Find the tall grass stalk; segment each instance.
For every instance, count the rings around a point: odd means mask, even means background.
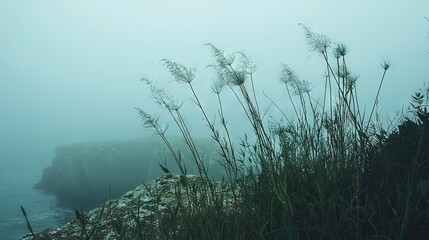
[[[413,112],[417,120],[404,119],[392,132],[373,122],[380,120],[377,111],[379,95],[390,65],[386,62],[382,63],[383,72],[370,114],[366,118],[358,98],[357,77],[353,75],[347,63],[348,51],[344,44],[334,44],[325,36],[314,32],[306,26],[301,24],[311,50],[317,54],[325,64],[324,90],[322,99],[317,99],[312,95],[310,83],[299,79],[293,70],[286,64],[281,64],[280,79],[292,108],[286,109],[266,96],[285,119],[264,118],[260,111],[261,99],[257,99],[257,91],[254,84],[256,67],[248,56],[240,51],[226,54],[212,44],[205,44],[211,51],[215,63],[208,65],[216,75],[212,88],[218,108],[215,117],[210,117],[193,83],[197,70],[167,59],[160,60],[176,82],[184,84],[189,88],[193,101],[218,148],[219,160],[225,171],[227,187],[221,191],[216,191],[204,155],[198,151],[193,137],[181,110],[182,103],[157,86],[155,82],[143,78],[157,104],[167,110],[172,120],[178,128],[192,155],[184,156],[169,142],[164,125],[145,110],[136,108],[145,126],[155,131],[165,143],[172,156],[165,159],[172,159],[179,167],[180,181],[175,187],[176,205],[169,207],[167,215],[159,215],[159,238],[166,239],[422,239],[429,234],[429,150],[429,115],[427,109],[428,90],[413,97]],[[239,143],[234,143],[231,129],[225,116],[224,91],[229,91],[247,119],[252,132],[246,132]],[[186,179],[188,167],[182,157],[190,157],[198,169],[201,185],[189,184]],[[165,173],[171,174],[166,162],[160,166]],[[118,228],[121,237],[128,234]]]
[[[249,58],[242,52],[236,52],[228,55],[211,44],[206,44],[212,52],[215,63],[208,66],[215,70],[216,78],[212,88],[216,96],[219,108],[218,112],[220,129],[214,119],[210,120],[192,84],[196,70],[166,59],[161,60],[177,82],[187,84],[192,94],[194,103],[200,111],[218,146],[222,164],[233,187],[245,193],[240,197],[241,207],[237,209],[234,216],[236,224],[246,224],[234,228],[235,235],[245,237],[244,228],[262,237],[284,236],[296,238],[329,237],[345,237],[351,229],[355,237],[361,237],[364,219],[369,216],[367,202],[361,202],[365,192],[361,182],[361,176],[371,138],[364,127],[365,120],[361,114],[357,96],[356,83],[357,78],[351,74],[346,63],[347,48],[342,44],[338,44],[333,50],[336,64],[331,64],[329,49],[331,41],[322,35],[314,33],[307,27],[303,26],[308,42],[313,50],[320,53],[326,64],[325,92],[322,103],[311,96],[309,83],[298,79],[293,71],[286,64],[282,65],[281,78],[296,117],[295,122],[281,110],[288,123],[272,121],[266,124],[261,116],[253,81],[256,68]],[[237,150],[232,141],[229,128],[225,119],[221,93],[226,87],[230,90],[249,121],[253,131],[255,142],[250,144],[245,138]],[[156,101],[167,109],[182,133],[203,178],[209,178],[202,159],[199,155],[186,124],[179,110],[178,104],[172,104],[171,98],[162,90],[157,90],[153,83],[145,80],[149,85]],[[146,124],[160,134],[164,140],[165,134],[154,124]],[[145,115],[139,110],[146,123],[152,118]],[[388,66],[384,71],[381,83],[383,82]],[[250,92],[246,83],[250,79]],[[240,198],[235,195],[236,202]],[[277,109],[282,109],[276,104]]]

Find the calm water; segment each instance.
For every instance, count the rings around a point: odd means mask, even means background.
[[[28,233],[25,221],[20,209],[21,204],[25,208],[34,231],[40,231],[49,228],[55,228],[60,226],[69,221],[73,218],[73,212],[69,209],[60,208],[56,204],[56,200],[53,196],[32,188],[34,184],[40,180],[43,169],[34,169],[25,164],[14,164],[12,165],[0,164],[0,240],[19,239]]]

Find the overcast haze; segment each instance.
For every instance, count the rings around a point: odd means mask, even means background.
[[[161,85],[185,98],[187,93],[185,86],[169,83],[170,76],[158,61],[164,57],[198,69],[195,83],[202,93],[208,93],[212,79],[211,71],[204,67],[212,62],[210,50],[202,44],[209,42],[226,51],[245,51],[258,67],[256,78],[258,89],[273,95],[276,100],[286,92],[278,92],[280,64],[286,63],[295,70],[298,76],[311,82],[316,93],[322,90],[323,78],[322,59],[316,54],[309,52],[300,23],[307,25],[314,31],[328,36],[332,41],[345,43],[350,51],[347,57],[351,70],[359,76],[358,87],[364,102],[370,105],[375,95],[382,72],[379,64],[384,59],[390,61],[391,65],[380,98],[383,113],[391,114],[400,109],[403,104],[408,105],[411,94],[429,80],[429,23],[425,19],[429,14],[429,1],[270,1],[67,1],[34,1],[2,0],[0,7],[0,166],[8,162],[29,160],[40,163],[40,167],[49,165],[56,146],[71,143],[101,140],[126,139],[136,138],[146,134],[134,107],[140,107],[160,113],[151,102],[144,84],[138,80],[143,77],[159,81]]]

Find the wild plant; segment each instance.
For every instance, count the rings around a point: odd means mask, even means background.
[[[336,44],[332,51],[333,59],[329,53],[332,43],[327,37],[313,32],[302,24],[308,43],[312,50],[320,54],[326,64],[325,87],[323,100],[315,99],[310,95],[310,82],[299,80],[289,65],[283,64],[280,77],[292,105],[295,118],[286,114],[277,103],[272,102],[283,115],[286,122],[273,120],[266,122],[261,114],[254,84],[254,74],[256,67],[248,56],[241,52],[226,54],[211,44],[206,44],[212,52],[215,63],[208,66],[214,70],[216,77],[212,90],[217,96],[219,123],[209,118],[192,84],[196,70],[166,59],[161,60],[177,82],[187,84],[193,94],[193,101],[201,112],[205,121],[218,145],[222,164],[228,177],[228,181],[236,188],[241,190],[241,207],[235,211],[235,225],[230,225],[237,236],[257,236],[264,238],[290,237],[294,238],[333,237],[363,237],[361,230],[363,223],[368,216],[368,212],[362,208],[362,196],[364,192],[361,179],[366,161],[367,151],[374,141],[374,135],[369,134],[370,123],[377,103],[380,90],[389,66],[387,62],[382,63],[383,73],[369,118],[361,114],[356,86],[357,78],[350,71],[346,63],[347,49],[344,44]],[[239,148],[235,148],[225,116],[221,93],[226,87],[232,93],[248,120],[253,132],[254,143],[249,143],[247,137],[239,144]],[[181,132],[191,152],[200,172],[201,177],[209,179],[203,160],[199,155],[188,128],[179,110],[181,105],[164,91],[157,89],[153,82],[143,79],[149,86],[156,102],[167,109]],[[158,121],[143,110],[138,110],[146,126],[154,129],[165,141],[177,164],[183,164],[170,145]],[[181,166],[181,174],[185,174],[186,166]],[[236,202],[240,198],[235,196]]]
[[[281,64],[280,81],[284,88],[292,109],[286,109],[266,96],[268,100],[281,114],[283,119],[265,118],[267,111],[261,112],[262,100],[258,99],[254,83],[256,67],[248,56],[242,52],[227,54],[210,43],[204,45],[211,50],[214,62],[207,67],[214,70],[216,78],[212,86],[218,108],[216,116],[212,118],[204,108],[204,104],[193,84],[197,70],[166,59],[160,60],[177,83],[185,84],[190,90],[193,102],[201,114],[218,148],[219,160],[225,171],[224,188],[219,192],[210,176],[204,156],[198,149],[181,109],[183,103],[177,100],[163,89],[157,87],[156,82],[143,78],[157,104],[166,110],[179,130],[190,152],[201,179],[201,184],[190,184],[187,177],[188,167],[183,160],[185,156],[172,145],[166,133],[166,125],[143,109],[137,108],[145,127],[152,129],[161,137],[171,155],[164,160],[172,159],[179,167],[179,181],[175,187],[175,205],[167,207],[166,214],[158,213],[160,238],[167,239],[422,239],[429,234],[429,152],[429,115],[427,110],[429,89],[415,94],[412,100],[411,112],[416,116],[414,120],[406,118],[396,129],[392,121],[386,130],[381,123],[378,110],[380,92],[390,65],[386,60],[381,63],[382,73],[376,95],[368,115],[360,102],[357,86],[358,78],[351,71],[347,63],[348,51],[344,44],[338,44],[302,25],[309,48],[323,60],[325,68],[323,97],[317,99],[311,92],[310,82],[301,80],[287,64]],[[252,132],[243,133],[244,137],[238,144],[234,143],[231,129],[226,118],[223,94],[226,89],[230,92],[246,117]],[[123,239],[144,237],[139,223],[136,235],[120,226],[115,228]],[[171,174],[166,161],[159,166],[167,174]],[[155,189],[155,197],[161,198]]]
[[[377,215],[374,216],[382,229],[384,229],[391,234],[391,237],[410,239],[421,239],[429,234],[429,219],[427,215],[428,210],[429,184],[429,115],[427,110],[429,89],[425,89],[417,92],[412,96],[412,102],[409,110],[412,115],[412,118],[405,117],[396,129],[387,135],[379,136],[382,143],[372,150],[369,158],[370,165],[366,167],[365,181],[371,197],[377,198],[378,206],[376,206]]]
[[[30,232],[33,237],[34,238],[35,238],[35,234],[33,230],[29,220],[26,212],[23,206],[20,206],[22,213],[26,221],[27,230]]]

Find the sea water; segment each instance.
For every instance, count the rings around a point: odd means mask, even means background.
[[[34,231],[38,232],[48,228],[56,228],[61,226],[73,219],[73,212],[72,208],[66,208],[57,206],[57,201],[53,195],[32,188],[41,179],[42,169],[36,169],[25,164],[7,164],[0,162],[0,240],[6,240],[19,239],[29,233],[25,219],[20,208],[21,204],[25,209],[31,225]]]

